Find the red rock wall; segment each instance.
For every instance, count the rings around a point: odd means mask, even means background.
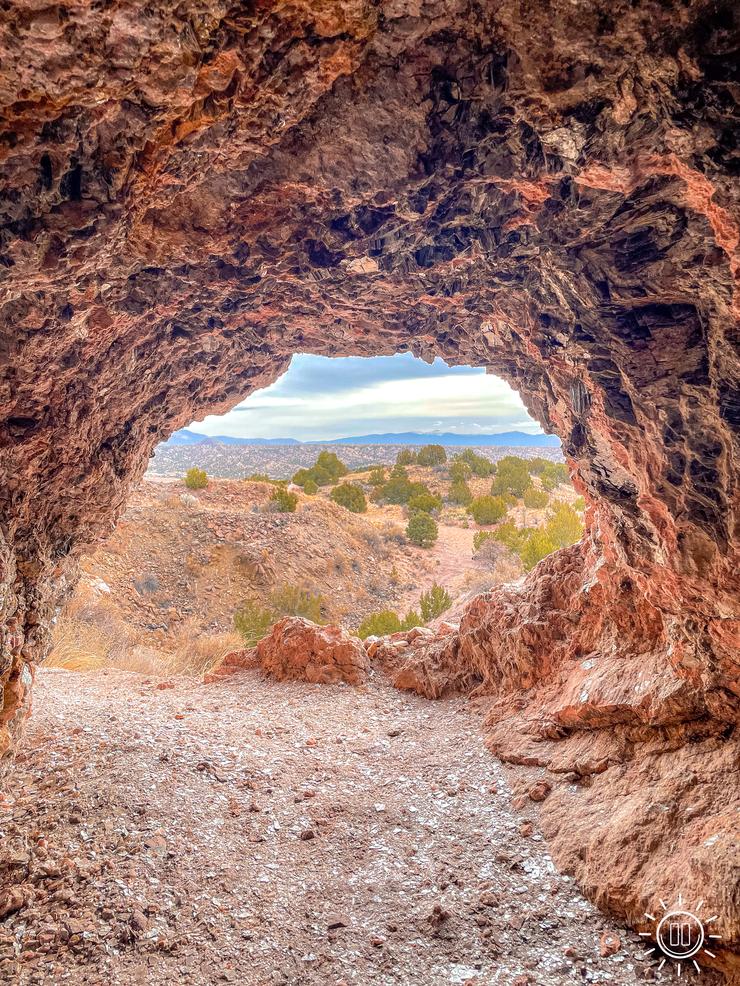
[[[599,744],[630,744],[664,734],[680,745],[689,735],[729,736],[738,706],[737,488],[738,382],[737,333],[736,16],[730,3],[535,3],[401,2],[274,3],[72,2],[52,7],[16,0],[0,23],[0,263],[0,610],[1,750],[27,707],[29,667],[45,654],[50,619],[82,549],[109,531],[155,443],[195,416],[225,409],[282,373],[293,351],[367,355],[405,350],[488,367],[508,378],[546,429],[558,432],[591,510],[587,542],[540,565],[520,589],[502,591],[475,603],[436,668],[449,658],[503,696],[491,719],[491,743],[503,755],[572,767],[574,746],[587,736],[586,773],[603,762]]]

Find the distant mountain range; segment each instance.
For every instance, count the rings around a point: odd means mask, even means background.
[[[182,429],[173,434],[164,445],[175,446],[206,444],[277,446],[306,444],[313,445],[420,445],[431,443],[450,446],[560,447],[560,440],[555,436],[540,434],[531,434],[515,431],[493,434],[462,435],[453,433],[431,434],[409,432],[365,435],[313,442],[301,442],[292,438],[246,438],[227,436],[208,436],[186,429]]]

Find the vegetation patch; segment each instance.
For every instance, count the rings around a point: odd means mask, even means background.
[[[438,537],[438,526],[432,517],[428,513],[419,512],[412,515],[409,520],[406,529],[406,536],[410,542],[420,547],[429,548],[435,543]]]
[[[357,484],[345,482],[336,486],[331,492],[330,497],[336,503],[353,513],[365,513],[367,510],[367,501],[362,487]]]
[[[188,469],[183,480],[186,487],[192,490],[205,489],[208,485],[208,477],[205,470],[197,467],[193,467]]]

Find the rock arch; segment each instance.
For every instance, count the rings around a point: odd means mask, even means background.
[[[632,796],[648,769],[685,772],[676,751],[694,741],[693,783],[719,833],[730,816],[732,789],[707,780],[707,771],[730,770],[729,741],[737,715],[737,293],[738,200],[734,146],[737,25],[731,3],[544,4],[343,0],[335,4],[174,2],[38,7],[19,0],[0,29],[4,66],[0,144],[2,240],[0,422],[0,751],[8,748],[29,701],[32,665],[46,652],[50,620],[82,550],[109,530],[155,443],[194,417],[226,408],[277,377],[295,351],[367,355],[403,351],[492,367],[515,386],[544,427],[558,433],[590,508],[586,541],[541,564],[521,588],[482,596],[464,617],[459,636],[418,660],[500,694],[490,718],[491,743],[500,754],[588,780],[573,799],[558,794],[546,814],[560,858],[599,900],[634,920],[666,861],[638,862],[610,888],[599,874],[638,823],[611,818],[584,854],[575,815],[581,810],[591,826],[607,799]],[[707,830],[679,812],[658,837],[666,847],[684,839],[690,872],[709,883],[728,913],[726,932],[739,933],[730,852],[699,850]],[[686,790],[678,778],[671,792],[678,804]]]

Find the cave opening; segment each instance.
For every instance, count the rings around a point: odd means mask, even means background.
[[[498,585],[471,600],[454,628],[375,654],[402,696],[473,695],[486,701],[485,741],[501,761],[541,773],[536,822],[558,864],[604,910],[642,931],[656,899],[705,899],[716,913],[726,967],[736,962],[740,928],[735,840],[738,695],[737,258],[740,229],[734,144],[737,10],[728,3],[637,1],[618,13],[601,0],[585,10],[557,1],[523,10],[515,3],[260,5],[199,14],[164,0],[135,13],[114,0],[102,15],[93,3],[69,12],[13,6],[0,30],[8,83],[1,89],[0,230],[0,754],[19,749],[18,797],[23,792],[23,726],[30,708],[34,672],[49,650],[54,612],[76,583],[82,554],[109,534],[157,444],[204,413],[220,413],[277,379],[294,353],[370,357],[408,350],[423,359],[496,368],[547,432],[558,435],[590,510],[583,539],[546,556],[522,581]],[[189,743],[187,698],[165,688],[157,725],[168,749]],[[20,848],[7,864],[19,880],[0,902],[18,916],[45,878]],[[144,901],[118,930],[128,944],[151,931]],[[135,757],[146,716],[135,693],[124,747]],[[108,719],[80,693],[71,713],[62,689],[54,698],[70,714],[90,714],[102,736]],[[309,947],[286,978],[322,980]],[[86,775],[73,753],[86,734],[69,731],[64,771]],[[218,783],[224,767],[203,755],[187,768]],[[450,918],[442,900],[425,925],[444,936]],[[83,925],[66,926],[60,939],[87,948]],[[151,852],[169,858],[160,833],[147,831]],[[94,884],[96,860],[89,858],[81,877]],[[48,751],[37,731],[36,770]],[[384,955],[385,931],[369,947]]]
[[[134,488],[114,533],[96,552],[82,556],[80,583],[55,620],[52,647],[46,666],[77,669],[112,667],[158,672],[206,674],[230,650],[258,643],[282,616],[302,616],[324,625],[336,625],[362,638],[432,626],[444,615],[447,622],[475,595],[520,578],[547,555],[580,539],[584,528],[585,501],[574,488],[557,438],[544,434],[511,386],[481,368],[422,361],[407,353],[384,357],[321,357],[298,353],[282,376],[224,413],[192,422],[156,448],[143,481]]]

